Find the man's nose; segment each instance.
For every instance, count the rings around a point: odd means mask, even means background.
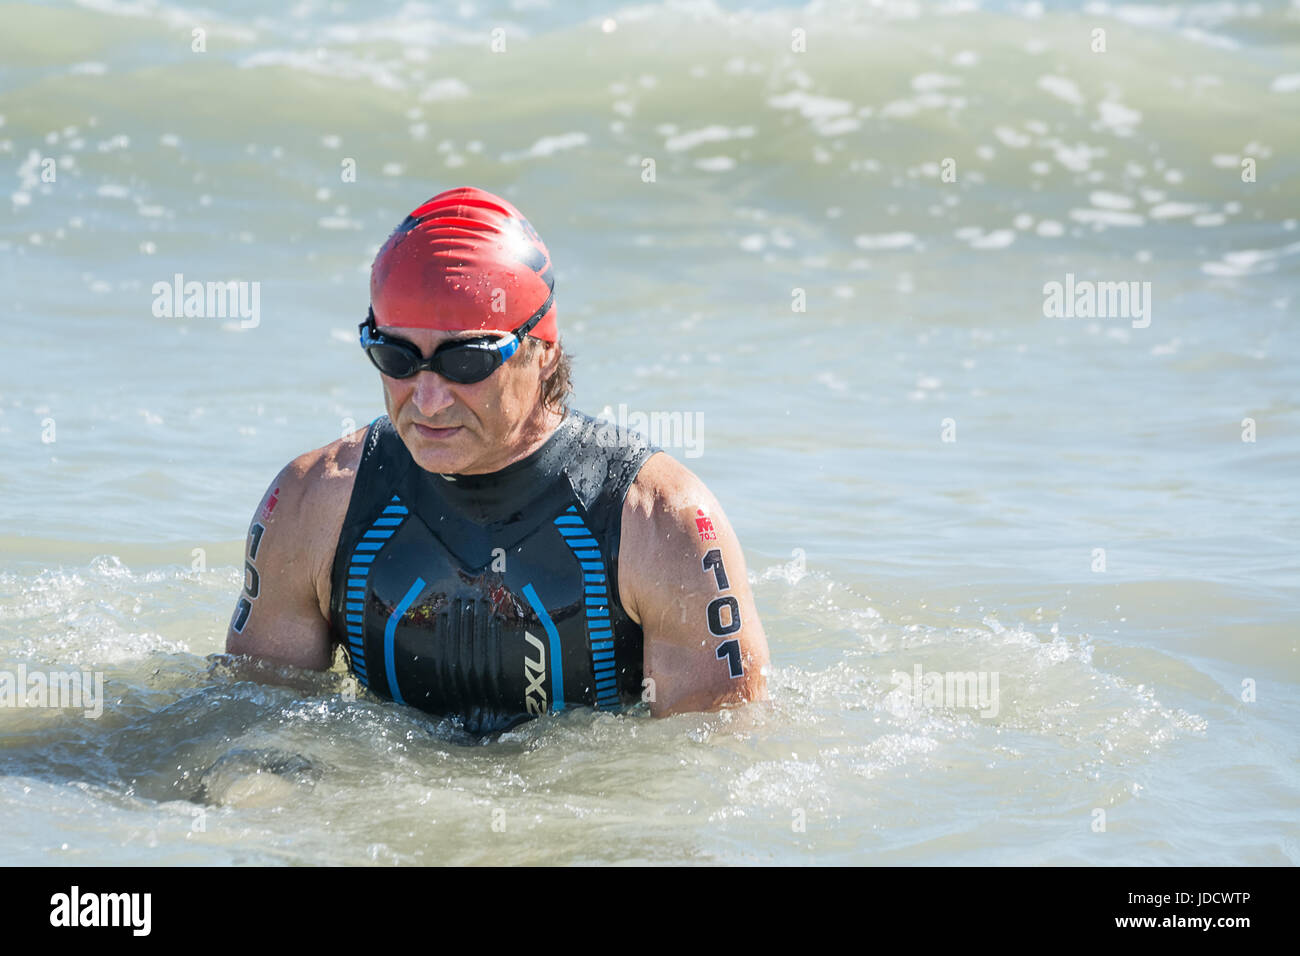
[[[431,420],[440,412],[454,404],[454,399],[448,381],[434,372],[423,370],[416,374],[412,397],[412,402],[423,417]]]

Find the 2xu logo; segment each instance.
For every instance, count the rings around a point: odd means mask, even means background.
[[[530,632],[525,631],[525,640],[537,651],[537,659],[534,660],[525,654],[524,661],[524,675],[528,684],[525,691],[526,711],[533,716],[542,716],[547,712],[548,706],[546,694],[542,684],[545,677],[545,644]]]

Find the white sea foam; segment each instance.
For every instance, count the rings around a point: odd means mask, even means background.
[[[911,248],[917,246],[917,237],[911,233],[905,232],[898,232],[874,235],[859,235],[855,237],[854,242],[859,248],[875,250],[885,250]]]
[[[1072,80],[1062,76],[1051,74],[1042,76],[1037,81],[1038,87],[1063,101],[1075,105],[1083,104],[1084,100],[1077,86]]]

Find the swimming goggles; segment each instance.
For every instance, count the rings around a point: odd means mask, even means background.
[[[539,322],[551,306],[554,296],[553,291],[540,308],[524,323],[509,333],[449,341],[438,346],[426,360],[417,346],[410,341],[379,332],[372,306],[366,320],[359,324],[360,344],[375,367],[384,375],[397,379],[409,378],[424,370],[432,371],[453,382],[460,384],[473,384],[484,380],[505,363],[518,349],[524,335]]]

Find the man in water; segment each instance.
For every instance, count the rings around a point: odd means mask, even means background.
[[[292,460],[273,481],[254,516],[246,546],[245,584],[227,635],[227,651],[306,668],[326,669],[340,643],[358,680],[381,697],[461,720],[470,732],[485,733],[579,705],[614,710],[645,699],[655,717],[766,698],[768,650],[737,539],[716,500],[694,473],[634,435],[566,407],[570,367],[558,338],[551,258],[536,231],[510,202],[466,186],[441,193],[411,213],[382,247],[371,269],[371,313],[361,325],[361,344],[381,375],[387,413],[365,428]]]

